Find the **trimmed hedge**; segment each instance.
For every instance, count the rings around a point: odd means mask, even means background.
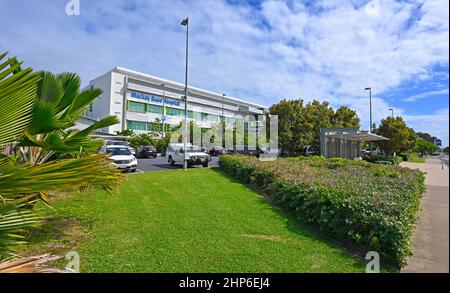
[[[220,168],[228,174],[246,183],[250,183],[258,189],[274,198],[276,203],[292,210],[302,221],[315,224],[322,230],[339,239],[379,253],[382,262],[401,267],[410,253],[410,241],[421,197],[425,189],[423,172],[392,165],[385,166],[372,164],[367,162],[341,159],[326,159],[322,157],[280,158],[274,161],[261,161],[253,157],[234,155],[222,155],[219,161]]]

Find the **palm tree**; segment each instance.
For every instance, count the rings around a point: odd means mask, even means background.
[[[88,136],[98,129],[119,123],[117,116],[108,116],[96,122],[90,126],[82,130],[77,130],[72,128],[77,120],[81,118],[86,107],[94,101],[102,92],[99,88],[89,88],[84,90],[80,90],[81,81],[78,75],[73,73],[62,73],[58,75],[45,71],[37,73],[40,78],[37,89],[37,98],[32,119],[24,134],[24,136],[18,145],[18,152],[21,156],[22,160],[31,162],[33,164],[38,164],[64,157],[70,157],[96,153],[103,143],[102,139],[95,139]]]
[[[28,208],[29,204],[45,199],[41,196],[49,191],[66,190],[70,188],[116,190],[124,176],[114,168],[109,167],[105,155],[91,155],[82,148],[95,145],[87,136],[91,129],[72,132],[64,128],[71,124],[91,97],[94,91],[82,92],[77,95],[54,95],[48,97],[60,97],[60,99],[42,99],[42,93],[57,92],[59,88],[52,80],[42,86],[43,74],[36,74],[29,68],[22,70],[18,61],[14,58],[3,61],[7,54],[0,54],[0,134],[0,260],[14,255],[14,246],[23,243],[23,231],[28,228],[38,226],[43,219],[33,210]],[[20,142],[22,150],[28,146],[29,152],[23,151],[20,156],[11,156],[3,153],[7,146]],[[65,89],[75,88],[75,84],[69,85],[69,77],[59,79],[67,81]],[[109,123],[110,120],[98,123],[95,127]],[[67,159],[67,154],[74,155]],[[47,160],[54,155],[54,160]],[[34,159],[30,160],[30,153]]]

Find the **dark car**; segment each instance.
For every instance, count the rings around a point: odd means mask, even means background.
[[[212,148],[209,152],[211,156],[219,156],[223,154],[227,153],[226,149],[222,148],[224,147],[218,146],[216,146]]]
[[[136,152],[136,157],[139,158],[156,158],[157,156],[157,151],[155,147],[151,146],[142,146],[138,148]]]

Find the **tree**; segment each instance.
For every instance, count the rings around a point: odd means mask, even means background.
[[[82,130],[77,130],[72,128],[77,120],[81,118],[86,107],[94,101],[102,92],[101,89],[91,88],[80,91],[81,80],[78,75],[74,73],[63,73],[56,75],[50,72],[43,71],[38,73],[39,79],[37,86],[35,105],[32,119],[18,145],[18,152],[22,161],[26,161],[32,164],[38,164],[65,157],[70,157],[97,153],[103,142],[103,140],[88,136],[98,129],[119,123],[119,121],[116,116],[108,116],[94,123],[90,126]]]
[[[307,104],[305,108],[305,113],[306,119],[310,125],[312,123],[312,127],[310,135],[312,136],[312,140],[309,144],[314,152],[318,153],[320,149],[320,128],[330,128],[334,126],[333,124],[334,110],[330,107],[328,102],[325,101],[321,103],[317,100],[313,100],[313,101]]]
[[[120,131],[116,131],[116,134],[122,136],[132,136],[134,135],[134,131],[132,130],[127,129]]]
[[[430,154],[438,150],[439,149],[435,144],[428,141],[422,140],[418,140],[416,143],[416,151],[423,154]]]
[[[151,145],[154,146],[155,144],[155,139],[148,134],[143,133],[136,136],[134,136],[128,139],[128,141],[130,144],[130,146],[136,149],[140,147],[141,146]]]
[[[408,151],[413,149],[416,139],[415,134],[413,130],[407,126],[403,119],[399,116],[395,117],[396,118],[390,117],[381,120],[381,124],[377,130],[377,134],[385,137],[390,139],[386,141],[382,141],[375,143],[384,149],[388,155],[392,155],[394,153],[398,153],[404,151]]]
[[[282,151],[291,154],[295,152],[304,150],[308,146],[312,147],[313,151],[318,152],[320,148],[320,128],[326,128],[335,127],[339,128],[344,127],[352,127],[359,126],[359,119],[356,112],[347,107],[340,107],[336,112],[330,107],[328,102],[321,102],[314,100],[304,106],[302,98],[297,100],[283,100],[277,104],[270,106],[270,115],[278,115],[278,138]]]
[[[296,100],[283,100],[278,103],[271,106],[270,109],[270,115],[278,115],[278,140],[282,151],[291,154],[311,143],[313,137],[312,133],[313,123],[309,120],[306,119],[305,110],[302,99]]]
[[[434,142],[436,138],[437,137],[430,135],[432,134],[422,132],[418,132],[416,133],[419,138],[425,141],[427,141],[431,143],[435,143]]]
[[[340,128],[354,127],[359,126],[360,120],[355,111],[345,106],[341,106],[341,107],[337,109],[332,119],[332,121],[333,127]]]
[[[116,190],[123,176],[117,169],[110,167],[105,155],[88,155],[36,164],[29,160],[22,160],[17,156],[1,154],[0,161],[0,260],[10,256],[14,254],[14,246],[24,243],[23,231],[28,228],[37,226],[42,222],[42,218],[31,208],[35,202],[45,200],[49,191],[61,191],[75,188],[90,189]],[[31,135],[29,129],[39,129],[44,130],[35,141],[46,139],[49,131],[53,131],[56,125],[60,126],[61,116],[53,117],[57,110],[47,105],[53,102],[40,103],[38,96],[38,86],[42,76],[32,72],[31,68],[21,70],[19,62],[14,58],[2,62],[6,54],[0,54],[0,126],[0,154],[7,148],[11,149],[13,145]],[[33,151],[41,154],[41,147],[35,145]],[[46,84],[47,90],[52,91],[53,84]],[[37,114],[43,119],[38,126]],[[71,141],[70,146],[75,147],[75,142]],[[55,143],[49,139],[47,143]],[[26,152],[29,159],[31,153]],[[80,145],[85,141],[81,140]]]

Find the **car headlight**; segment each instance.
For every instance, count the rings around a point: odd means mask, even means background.
[[[131,161],[132,162],[136,162],[138,160],[136,158],[132,158]]]
[[[193,160],[196,160],[198,158],[195,156],[191,156],[192,161]]]

